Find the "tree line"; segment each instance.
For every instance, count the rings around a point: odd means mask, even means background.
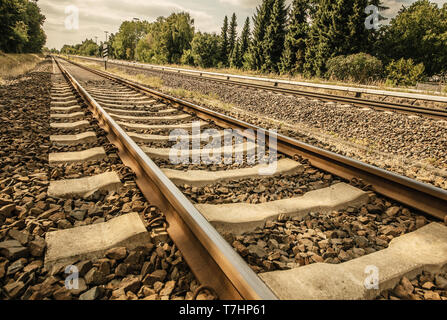
[[[385,78],[393,84],[413,84],[425,77],[447,73],[447,3],[442,8],[428,0],[419,0],[407,7],[402,7],[397,16],[378,29],[369,29],[364,26],[369,14],[364,11],[368,5],[376,5],[382,13],[386,9],[381,0],[295,0],[288,7],[285,0],[263,0],[251,18],[247,17],[239,35],[237,31],[237,18],[235,13],[230,17],[225,16],[220,33],[195,32],[194,21],[187,12],[174,13],[167,17],[159,17],[155,22],[141,21],[124,21],[116,34],[111,35],[109,42],[109,54],[115,58],[158,64],[184,64],[206,68],[235,68],[266,73],[299,74],[308,77],[318,77],[365,82]],[[64,46],[63,52],[93,55],[100,53],[100,45],[94,51],[92,40],[86,40],[79,46]],[[385,18],[380,13],[380,21]]]
[[[0,50],[6,53],[40,53],[46,41],[46,36],[42,27],[45,20],[45,16],[41,14],[40,9],[37,4],[37,0],[0,0]]]

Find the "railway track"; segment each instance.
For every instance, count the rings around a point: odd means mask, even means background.
[[[200,282],[214,289],[221,299],[372,299],[382,291],[395,288],[403,276],[413,277],[424,270],[441,274],[447,263],[447,228],[435,220],[444,220],[446,216],[447,192],[356,161],[302,143],[284,136],[271,134],[267,140],[268,131],[144,87],[135,83],[72,63],[57,61],[65,77],[89,106],[113,144],[117,146],[121,160],[136,173],[136,182],[145,197],[165,214],[168,225],[167,231]],[[190,143],[206,128],[213,141],[226,135],[223,129],[240,129],[230,140],[237,147],[228,149],[218,144],[203,146],[203,140],[184,153],[172,151],[178,141]],[[265,141],[267,152],[261,152],[269,162],[263,166],[250,161],[260,157],[256,152]],[[365,269],[378,270],[376,284],[366,286]],[[204,163],[199,160],[224,156],[228,163]],[[272,165],[276,169],[266,176],[259,173]],[[175,139],[168,139],[173,129],[179,130]],[[429,215],[429,219],[409,208],[414,208]],[[172,159],[182,159],[174,165]],[[87,74],[95,76],[93,81]]]
[[[447,119],[447,107],[441,108],[431,108],[413,105],[418,99],[409,99],[413,102],[407,104],[388,101],[383,101],[389,96],[385,95],[379,95],[377,100],[366,99],[355,96],[354,97],[314,92],[306,90],[281,87],[275,82],[268,84],[250,83],[243,80],[231,80],[229,76],[225,79],[208,76],[204,77],[202,74],[198,75],[181,72],[178,76],[217,83],[227,85],[246,88],[254,90],[270,91],[281,94],[300,96],[330,102],[336,102],[348,104],[363,108],[371,108],[384,111],[394,111],[406,113],[406,114],[421,115],[437,119]],[[176,71],[167,71],[162,68],[153,69],[129,64],[119,64],[112,62],[108,63],[114,65],[121,67],[137,70],[153,71],[162,73],[171,74]]]
[[[214,296],[205,294],[185,263],[178,248],[174,245],[165,230],[166,223],[160,210],[147,202],[135,184],[134,175],[119,159],[117,148],[107,140],[106,132],[99,127],[97,121],[82,103],[82,100],[54,63],[53,68],[53,85],[51,90],[49,151],[48,158],[50,180],[46,194],[50,208],[35,219],[38,224],[49,228],[45,235],[46,253],[41,277],[51,276],[42,283],[34,284],[37,277],[27,271],[15,282],[10,282],[5,288],[9,299],[38,300],[45,299],[68,300],[72,299],[89,300],[103,299],[130,300],[141,298],[158,299],[163,296],[190,299],[201,295],[205,300]],[[68,282],[63,279],[74,273],[77,282]],[[32,272],[40,268],[39,261],[35,260]],[[158,290],[148,288],[158,281]],[[8,272],[14,267],[14,263],[8,267]],[[57,281],[62,277],[62,287]]]

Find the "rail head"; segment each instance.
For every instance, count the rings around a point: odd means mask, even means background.
[[[87,103],[93,107],[102,119],[119,140],[120,144],[125,148],[127,152],[139,166],[145,170],[144,174],[151,177],[152,181],[156,183],[161,192],[197,238],[239,293],[242,298],[249,300],[277,300],[277,298],[255,273],[227,242],[203,216],[194,206],[130,137],[96,101],[91,96],[67,70],[55,59],[57,64],[66,78],[76,89]]]

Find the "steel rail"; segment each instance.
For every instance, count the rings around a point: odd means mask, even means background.
[[[108,61],[114,64],[128,66],[139,66],[145,69],[149,69],[167,71],[178,73],[195,74],[210,76],[215,76],[229,79],[230,78],[263,82],[272,83],[275,85],[281,84],[322,89],[349,92],[359,94],[370,94],[374,95],[396,97],[417,100],[447,103],[447,95],[435,95],[423,94],[424,91],[412,89],[405,89],[411,92],[404,92],[388,90],[379,90],[372,87],[350,87],[337,85],[321,84],[309,82],[303,82],[280,79],[267,78],[232,74],[226,73],[220,73],[205,71],[154,65],[145,63],[129,62],[121,60],[116,60],[112,59]],[[90,57],[73,55],[73,57],[88,60],[99,62],[103,61],[102,59]]]
[[[424,107],[398,103],[364,99],[356,97],[352,97],[323,93],[313,92],[296,89],[286,88],[269,85],[257,84],[231,80],[229,76],[225,79],[221,79],[209,77],[206,78],[185,72],[180,75],[201,80],[206,79],[213,82],[245,87],[247,88],[259,90],[266,90],[279,93],[301,96],[318,99],[330,102],[338,102],[349,103],[359,107],[371,107],[383,110],[390,110],[402,112],[410,114],[419,114],[430,117],[440,119],[447,119],[447,110]],[[125,64],[113,62],[108,63],[139,70],[149,70],[149,67],[138,66],[129,64]],[[160,67],[161,70],[150,68],[153,70],[164,73],[173,73],[173,71],[167,71]],[[335,89],[327,88],[327,90],[337,90]],[[424,99],[416,99],[420,101]]]
[[[339,154],[322,149],[283,135],[277,134],[277,150],[290,156],[299,155],[308,160],[313,166],[348,180],[359,178],[372,187],[375,192],[440,219],[444,219],[447,214],[447,191],[371,165]],[[202,119],[212,121],[225,128],[233,128],[242,130],[251,129],[255,131],[269,131],[262,128],[234,118],[168,95],[134,82],[103,71],[94,70],[74,62],[67,61],[98,75],[128,86],[148,95],[155,97],[180,108],[187,112],[192,112]],[[255,139],[249,134],[245,134],[246,138]]]
[[[225,300],[243,299],[250,300],[276,300],[277,298],[255,273],[193,205],[142,150],[97,102],[92,97],[66,69],[55,59],[63,74],[85,101],[101,126],[107,131],[109,140],[118,147],[120,157],[127,166],[131,167],[136,174],[136,181],[145,197],[152,203],[158,206],[165,215],[169,224],[167,230],[176,245],[182,253],[186,261],[201,284],[212,287],[218,294],[220,299]]]

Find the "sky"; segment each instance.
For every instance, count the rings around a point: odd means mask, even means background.
[[[137,0],[39,0],[38,4],[46,18],[44,29],[47,35],[47,47],[60,49],[65,44],[74,44],[79,43],[86,39],[98,39],[98,43],[105,40],[105,31],[112,33],[117,32],[122,21],[136,19],[153,21],[160,16],[167,16],[174,12],[188,11],[194,19],[196,30],[204,32],[219,32],[225,15],[230,16],[235,12],[238,20],[238,31],[242,29],[246,17],[253,16],[256,6],[260,4],[262,0]],[[403,5],[409,6],[415,0],[383,0],[384,4],[391,8],[381,14],[391,19]],[[72,18],[75,11],[77,7],[79,14],[78,25],[72,23]],[[430,0],[441,5],[447,0]]]

